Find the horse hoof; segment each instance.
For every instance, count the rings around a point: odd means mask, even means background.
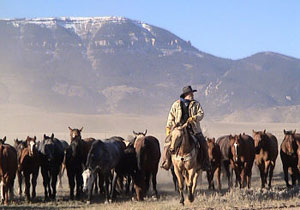
[[[105,204],[109,204],[109,201],[106,200],[104,203]]]
[[[189,201],[192,202],[194,201],[194,197],[195,196],[191,195],[189,196],[188,197]]]
[[[90,205],[91,201],[87,201],[86,204],[89,205]]]

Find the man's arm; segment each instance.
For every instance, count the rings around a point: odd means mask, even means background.
[[[170,129],[174,126],[175,122],[175,103],[174,103],[171,108],[169,112],[168,118],[167,120],[166,129],[167,131],[165,132],[168,132],[168,129],[170,132]]]

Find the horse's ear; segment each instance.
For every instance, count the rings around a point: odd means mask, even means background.
[[[3,144],[6,140],[6,136],[4,136],[3,140]]]
[[[28,137],[27,135],[26,141],[30,139],[29,135]]]
[[[243,137],[242,136],[242,134],[239,134],[239,138]]]
[[[215,143],[215,137],[212,138],[213,143]]]
[[[256,133],[256,132],[253,128],[252,132],[254,136]]]
[[[263,133],[266,134],[266,130],[265,128]]]
[[[82,132],[83,131],[83,127],[78,131]]]
[[[36,136],[34,136],[34,141],[36,141]]]
[[[136,135],[138,135],[138,133],[136,133],[133,129],[133,134]]]
[[[287,133],[285,129],[284,128],[284,133],[286,136]]]
[[[53,141],[54,137],[54,133],[51,134],[51,138]]]
[[[68,128],[71,132],[73,129],[72,128],[68,126]]]
[[[44,134],[44,141],[46,138],[46,134]]]
[[[293,135],[297,134],[296,133],[296,128],[293,132]]]
[[[147,128],[144,133],[144,136],[146,136],[147,132]]]

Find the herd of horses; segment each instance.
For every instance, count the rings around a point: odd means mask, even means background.
[[[134,132],[134,138],[129,140],[116,136],[102,140],[98,140],[94,138],[81,138],[82,129],[73,129],[69,127],[70,135],[70,142],[55,138],[53,133],[50,137],[44,134],[42,141],[37,141],[36,137],[28,137],[24,140],[14,139],[14,146],[5,143],[6,137],[0,140],[0,178],[1,202],[8,205],[8,198],[13,199],[14,193],[14,181],[17,174],[18,181],[18,192],[21,197],[24,189],[21,182],[25,181],[25,200],[29,202],[35,199],[37,180],[40,168],[43,180],[44,192],[44,201],[56,199],[57,178],[61,179],[62,174],[66,169],[70,191],[70,199],[81,199],[87,194],[87,203],[91,202],[93,192],[104,194],[105,202],[111,202],[121,193],[133,193],[136,200],[141,201],[149,190],[151,180],[154,193],[157,198],[156,179],[161,154],[159,142],[157,138],[147,135],[147,130],[143,132]],[[235,172],[235,187],[251,187],[251,181],[252,169],[254,160],[259,169],[261,180],[261,187],[271,187],[273,172],[278,154],[278,146],[277,137],[265,131],[254,131],[252,136],[245,134],[223,136],[217,139],[213,138],[206,138],[210,167],[206,170],[209,189],[215,189],[214,182],[214,177],[217,185],[217,190],[221,190],[221,169],[226,173],[229,188],[233,187],[233,176]],[[199,158],[201,151],[195,140],[188,132],[187,124],[174,126],[170,135],[171,142],[170,149],[172,161],[172,172],[175,189],[180,194],[180,203],[184,204],[184,186],[186,186],[189,201],[193,203],[198,176],[202,173],[203,159]],[[300,183],[300,135],[293,131],[284,131],[284,138],[280,147],[280,155],[282,162],[285,182],[287,187]],[[292,185],[289,184],[289,173],[292,179]]]

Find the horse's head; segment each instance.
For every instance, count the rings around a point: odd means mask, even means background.
[[[70,139],[71,143],[73,140],[78,138],[81,139],[81,133],[83,129],[83,127],[80,129],[75,129],[77,128],[73,129],[70,127],[68,127],[70,131]]]
[[[171,143],[170,147],[170,151],[171,153],[175,153],[178,148],[180,147],[185,136],[185,132],[184,129],[186,128],[187,124],[187,123],[182,126],[178,125],[175,125],[171,130],[171,132],[169,136]]]
[[[141,139],[145,137],[147,133],[147,129],[146,128],[145,132],[137,132],[133,131],[134,137],[134,147],[136,147],[136,144],[139,139]]]
[[[84,170],[82,174],[83,180],[83,190],[84,192],[88,191],[92,188],[95,178],[96,175],[95,172],[91,171],[93,170],[89,168],[85,170]]]
[[[0,144],[5,144],[6,138],[6,136],[4,136],[3,139],[0,139]]]
[[[209,159],[210,161],[214,161],[214,156],[213,152],[216,146],[215,139],[216,138],[207,138],[208,152]]]
[[[40,146],[41,148],[42,153],[47,157],[48,161],[50,161],[54,159],[55,157],[55,150],[54,139],[54,135],[52,132],[52,135],[50,137],[44,134],[43,140]]]
[[[268,140],[267,138],[266,131],[267,130],[261,131],[256,131],[252,130],[253,134],[253,136],[255,148],[256,153],[260,153],[258,152],[262,149],[260,148],[264,148]]]
[[[284,130],[284,136],[285,134],[284,138],[283,143],[286,151],[285,152],[290,155],[292,155],[296,153],[297,152],[297,148],[295,147],[297,147],[295,138],[296,130],[292,131],[288,131]]]
[[[231,148],[231,154],[232,152],[234,162],[238,162],[240,157],[240,150],[241,138],[241,134],[239,135],[232,136],[232,135],[229,136]]]
[[[29,151],[29,156],[33,156],[36,149],[36,136],[35,136],[32,138],[28,136],[27,135],[26,141],[27,147]]]
[[[73,158],[79,155],[77,154],[80,154],[80,139],[75,139],[71,142],[70,146],[72,153],[71,153]]]

